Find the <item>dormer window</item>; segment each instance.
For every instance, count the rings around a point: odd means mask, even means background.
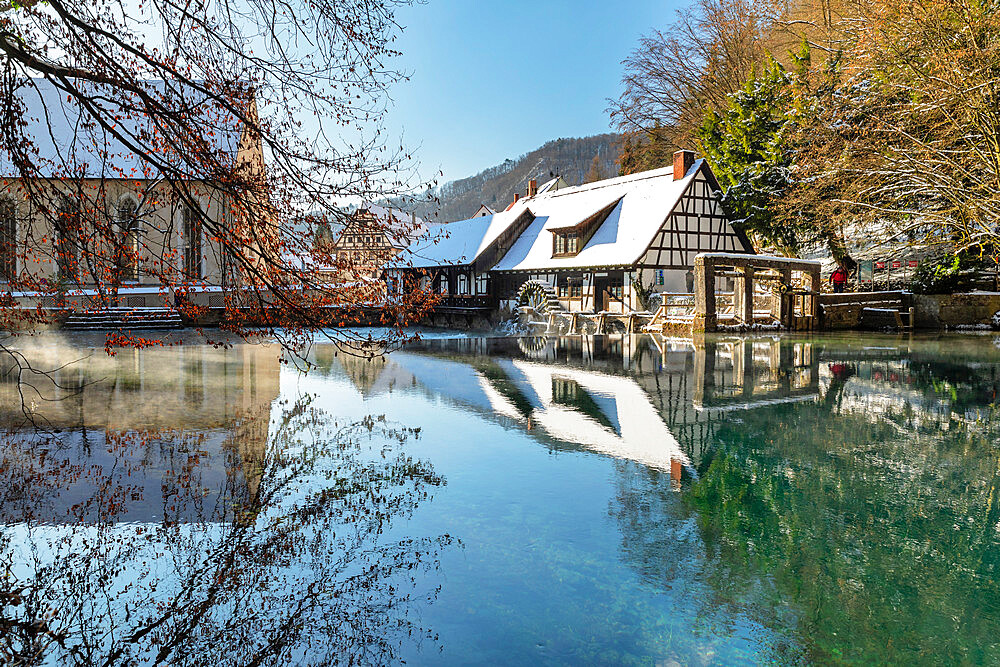
[[[584,247],[597,230],[621,202],[621,197],[595,212],[579,223],[575,225],[550,229],[553,236],[553,257],[561,257],[574,256],[580,253]]]
[[[553,256],[568,255],[576,255],[579,251],[579,234],[576,232],[554,232],[554,245]]]

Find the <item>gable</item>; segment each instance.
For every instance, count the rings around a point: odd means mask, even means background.
[[[641,261],[642,266],[662,268],[683,269],[693,267],[695,255],[702,252],[754,253],[753,248],[746,236],[733,228],[717,196],[718,189],[714,177],[705,166],[699,170],[654,238]]]

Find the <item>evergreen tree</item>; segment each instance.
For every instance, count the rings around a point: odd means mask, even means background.
[[[794,226],[775,216],[771,205],[785,194],[791,182],[791,168],[793,157],[788,135],[802,116],[801,106],[793,90],[792,79],[780,64],[771,59],[760,74],[751,78],[741,91],[731,96],[727,108],[721,112],[709,111],[699,133],[701,148],[724,189],[723,204],[736,225],[764,244],[773,246],[786,253],[794,253],[800,243]]]
[[[620,154],[617,160],[619,167],[619,175],[622,176],[631,174],[640,170],[638,166],[637,145],[633,140],[632,135],[625,135]]]
[[[646,130],[648,141],[642,148],[641,155],[642,170],[650,170],[672,165],[672,157],[675,147],[669,136],[667,128],[657,119],[652,127]]]

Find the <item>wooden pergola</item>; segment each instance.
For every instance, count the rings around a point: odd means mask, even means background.
[[[717,332],[719,325],[716,298],[716,279],[722,277],[734,278],[733,311],[736,325],[751,326],[756,323],[754,309],[754,282],[768,282],[773,296],[763,322],[777,322],[784,328],[799,330],[810,330],[817,327],[819,314],[818,302],[821,263],[817,261],[770,256],[728,253],[701,253],[695,257],[695,305],[693,331]]]

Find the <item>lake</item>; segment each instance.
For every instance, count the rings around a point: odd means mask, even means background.
[[[986,664],[1000,662],[1000,441],[996,409],[1000,384],[1000,340],[991,335],[722,335],[683,339],[644,335],[511,338],[430,337],[375,360],[345,355],[328,342],[311,346],[307,374],[272,345],[210,346],[181,333],[176,346],[104,354],[102,337],[48,335],[6,340],[17,353],[0,361],[0,564],[3,568],[0,660],[25,664],[384,664],[746,664],[879,663]]]

